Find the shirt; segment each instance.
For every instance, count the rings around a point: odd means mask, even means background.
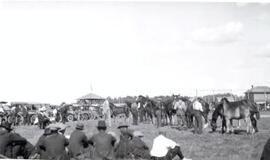
[[[177,144],[177,143],[170,139],[169,139],[162,135],[157,136],[153,141],[153,144],[152,148],[150,152],[151,156],[158,157],[162,157],[166,156],[167,152],[168,152],[169,148],[173,148],[178,145]]]
[[[193,109],[196,110],[203,111],[203,109],[202,104],[198,101],[196,100],[193,104]]]

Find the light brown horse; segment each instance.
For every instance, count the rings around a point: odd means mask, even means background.
[[[247,100],[243,100],[234,102],[229,102],[227,98],[222,98],[221,101],[223,111],[223,115],[226,121],[226,127],[227,125],[226,132],[228,133],[233,132],[232,122],[234,119],[239,120],[243,118],[246,123],[247,128],[246,129],[247,133],[253,133],[257,131],[257,130],[256,119],[258,119],[260,118],[260,115],[258,109],[255,104],[254,104]],[[256,118],[255,120],[254,115],[255,114],[256,114]],[[252,127],[254,129],[251,131]]]

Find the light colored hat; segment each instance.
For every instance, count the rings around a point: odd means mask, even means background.
[[[84,128],[84,124],[82,123],[77,123],[76,125],[76,129],[83,130]]]
[[[50,130],[54,131],[57,130],[61,131],[64,130],[70,126],[67,126],[67,125],[60,123],[53,123],[55,124],[51,124],[47,127],[51,129]]]
[[[140,131],[134,131],[133,134],[134,137],[144,137],[144,134]]]

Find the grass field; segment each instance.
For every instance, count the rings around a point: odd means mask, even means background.
[[[185,156],[193,159],[194,160],[259,160],[264,145],[267,140],[270,136],[270,118],[261,118],[258,122],[259,132],[254,135],[248,135],[243,132],[239,134],[221,134],[217,132],[212,133],[210,128],[205,129],[203,135],[195,135],[189,130],[183,131],[166,126],[162,128],[167,130],[167,136],[180,144],[183,152]],[[31,143],[35,144],[40,135],[44,132],[35,126],[23,126],[15,129],[15,131],[28,139]],[[130,126],[131,129],[137,130],[141,130],[145,135],[144,140],[150,148],[151,147],[153,138],[157,136],[158,132],[157,128],[150,124],[141,124],[138,126]],[[82,121],[85,125],[85,131],[88,137],[97,132],[96,127],[97,121]],[[76,122],[70,122],[66,124],[72,126],[66,130],[66,134],[70,134],[74,129]],[[118,133],[116,123],[113,123],[113,126],[107,130],[114,131]]]

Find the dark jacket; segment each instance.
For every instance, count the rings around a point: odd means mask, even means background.
[[[39,154],[42,159],[48,159],[48,157],[47,152],[44,152],[46,151],[40,148],[40,144],[42,144],[45,139],[48,135],[44,134],[42,135],[41,135],[37,142],[35,146],[34,155],[35,153]]]
[[[270,160],[270,138],[269,138],[266,143],[263,150],[260,160]]]
[[[6,151],[6,149],[8,145],[10,142],[9,135],[8,131],[4,130],[1,130],[3,128],[0,128],[0,150],[0,154],[5,155]]]
[[[136,137],[135,137],[129,142],[128,153],[133,155],[135,159],[136,158],[150,159],[150,152],[148,146],[140,139],[142,138]]]
[[[113,160],[114,158],[114,147],[113,147],[116,140],[113,136],[104,132],[100,132],[100,133],[93,135],[93,136],[89,141],[90,144],[94,146],[93,160]]]
[[[68,145],[70,155],[72,156],[70,157],[75,157],[81,155],[79,154],[83,154],[84,150],[84,148],[88,147],[88,141],[86,136],[85,133],[80,130],[75,130],[71,135],[69,141],[69,147]]]
[[[10,158],[13,158],[10,156],[14,156],[10,153],[11,151],[13,146],[20,145],[25,145],[27,143],[26,139],[15,133],[11,133],[5,130],[1,130],[0,133],[0,154],[4,155]]]
[[[125,131],[121,131],[120,140],[118,146],[116,148],[116,158],[131,158],[129,157],[128,156],[128,152],[129,142],[133,137],[132,131],[131,130],[127,130]]]
[[[46,158],[52,160],[50,159],[64,160],[68,159],[68,157],[65,148],[69,143],[67,139],[61,134],[57,133],[52,133],[52,134],[48,136],[45,138],[44,139],[39,146],[40,146],[41,149],[45,151],[47,156],[49,156]],[[40,157],[40,159],[45,159],[44,157]]]
[[[9,144],[7,145],[5,155],[10,158],[14,158],[15,159],[20,156],[22,157],[26,157],[28,155],[24,155],[26,154],[25,148],[27,144],[28,143],[30,143],[27,140],[18,134],[16,133],[9,133],[10,135],[10,140],[11,140]]]

